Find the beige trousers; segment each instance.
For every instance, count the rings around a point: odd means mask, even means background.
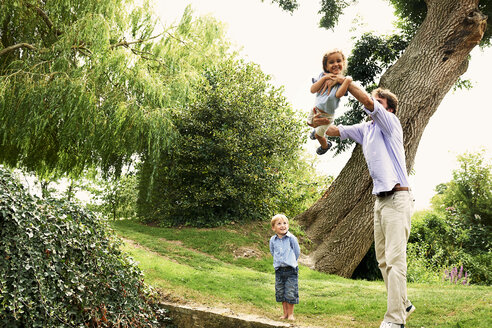
[[[374,232],[376,257],[386,286],[387,294],[387,311],[384,317],[384,321],[399,324],[405,324],[406,311],[406,307],[410,304],[407,298],[406,281],[407,264],[406,261],[406,249],[410,231],[411,223],[411,217],[414,205],[414,199],[411,191],[398,191],[391,195],[386,197],[377,197],[374,210]]]

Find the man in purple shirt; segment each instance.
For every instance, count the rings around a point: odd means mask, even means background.
[[[396,115],[398,107],[398,98],[388,90],[379,88],[372,92],[372,97],[352,82],[347,89],[356,99],[364,105],[364,109],[373,120],[349,126],[337,125],[331,125],[325,133],[329,136],[338,136],[342,140],[348,138],[352,139],[361,145],[373,182],[373,188],[372,193],[376,195],[374,211],[374,233],[376,257],[387,289],[387,311],[379,328],[403,328],[409,314],[416,309],[407,298],[406,283],[406,248],[410,230],[410,220],[413,209],[414,199],[409,187],[403,143],[403,131],[399,120]],[[313,126],[317,126],[325,123],[323,118],[314,116]]]

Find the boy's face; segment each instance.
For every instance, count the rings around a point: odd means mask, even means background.
[[[280,220],[277,220],[272,228],[272,229],[278,236],[282,236],[286,234],[287,233],[289,228],[289,224],[287,220],[283,219],[278,219]]]

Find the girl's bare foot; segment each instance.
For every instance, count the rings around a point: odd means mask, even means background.
[[[289,317],[286,315],[282,315],[284,316],[280,316],[279,319],[286,319]]]
[[[293,320],[295,320],[294,315],[290,315],[286,318],[289,320],[295,321]]]

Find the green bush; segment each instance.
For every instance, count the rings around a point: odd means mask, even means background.
[[[442,280],[442,269],[435,263],[430,259],[426,257],[428,250],[427,245],[418,243],[409,243],[407,246],[407,281],[411,282],[424,283],[434,283],[438,282]]]
[[[295,113],[282,94],[282,90],[272,87],[268,82],[268,78],[256,65],[233,60],[229,60],[206,71],[196,87],[192,102],[184,108],[173,110],[173,123],[180,136],[169,150],[162,153],[158,163],[151,163],[144,157],[140,178],[138,213],[144,220],[158,222],[162,225],[216,226],[232,221],[241,222],[264,218],[281,209],[275,199],[280,195],[282,179],[289,166],[298,161],[304,136],[305,126]]]
[[[109,327],[113,326],[126,327],[149,327],[156,326],[159,312],[154,310],[150,291],[143,281],[143,275],[134,262],[120,251],[120,242],[110,230],[105,221],[69,202],[52,199],[42,200],[28,194],[9,172],[0,167],[0,259],[0,327]]]
[[[492,281],[490,274],[490,263],[492,263],[492,252],[486,248],[479,253],[476,246],[468,247],[466,246],[484,242],[474,235],[478,231],[481,236],[480,226],[468,227],[463,226],[458,217],[433,210],[426,210],[415,214],[412,221],[412,229],[409,240],[408,249],[408,271],[407,276],[409,281],[420,282],[433,282],[442,278],[444,271],[454,267],[463,267],[469,276],[469,283],[490,285]]]

